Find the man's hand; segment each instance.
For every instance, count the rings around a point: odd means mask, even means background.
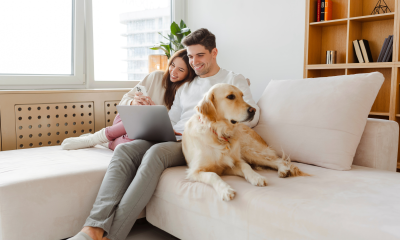
[[[177,132],[174,130],[175,135],[182,136],[182,134],[178,132]]]

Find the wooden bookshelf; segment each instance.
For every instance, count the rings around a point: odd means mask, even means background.
[[[316,22],[317,0],[306,0],[305,35],[304,78],[322,77],[363,73],[378,71],[384,75],[385,80],[372,107],[369,117],[396,121],[400,124],[400,52],[400,36],[399,0],[385,0],[391,12],[382,14],[370,15],[372,12],[378,0],[332,0],[333,4],[332,18],[333,20],[320,22]],[[366,39],[369,43],[374,62],[378,57],[384,41],[389,35],[393,35],[393,53],[391,62],[356,63],[357,61],[353,53],[353,41],[357,39]],[[326,50],[333,50],[337,51],[337,64],[325,64]],[[400,171],[400,145],[399,147],[397,170]]]

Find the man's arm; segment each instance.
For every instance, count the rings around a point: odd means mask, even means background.
[[[243,100],[257,110],[252,121],[244,123],[246,125],[252,128],[256,126],[258,124],[260,113],[260,109],[253,99],[248,83],[244,76],[240,74],[236,75],[233,81],[233,85],[234,85],[240,89],[243,93]]]
[[[181,117],[181,112],[182,112],[180,100],[181,91],[183,87],[182,85],[177,91],[175,96],[173,104],[171,107],[171,108],[168,113],[169,117],[171,121],[172,126],[175,126],[179,121]]]

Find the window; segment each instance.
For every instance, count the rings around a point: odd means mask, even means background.
[[[161,32],[165,35],[169,34],[169,30],[171,15],[171,0],[118,0],[110,2],[109,0],[96,0],[92,1],[93,27],[93,61],[94,81],[118,81],[141,80],[149,73],[148,58],[150,54],[165,54],[162,52],[148,49],[161,40],[158,33]]]
[[[158,33],[168,34],[172,15],[175,22],[184,19],[185,0],[118,0],[114,1],[104,0],[20,0],[16,1],[8,0],[0,0],[0,89],[90,88],[117,87],[131,87],[134,80],[140,80],[148,74],[149,65],[148,58],[150,54],[164,54],[163,52],[150,50],[153,45],[164,40]]]
[[[0,86],[11,85],[65,84],[84,84],[83,63],[83,46],[84,34],[83,30],[84,16],[83,1],[67,0],[20,0],[16,1],[1,1],[0,14]]]

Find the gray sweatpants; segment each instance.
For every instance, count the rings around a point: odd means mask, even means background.
[[[159,178],[165,168],[187,164],[186,163],[183,155],[181,142],[166,142],[160,143],[141,140],[134,140],[134,141],[118,145],[114,152],[112,159],[109,165],[90,214],[85,223],[84,226],[100,227],[105,231],[103,237],[107,236],[110,240],[125,240],[140,213],[145,207],[153,194],[158,183]]]

